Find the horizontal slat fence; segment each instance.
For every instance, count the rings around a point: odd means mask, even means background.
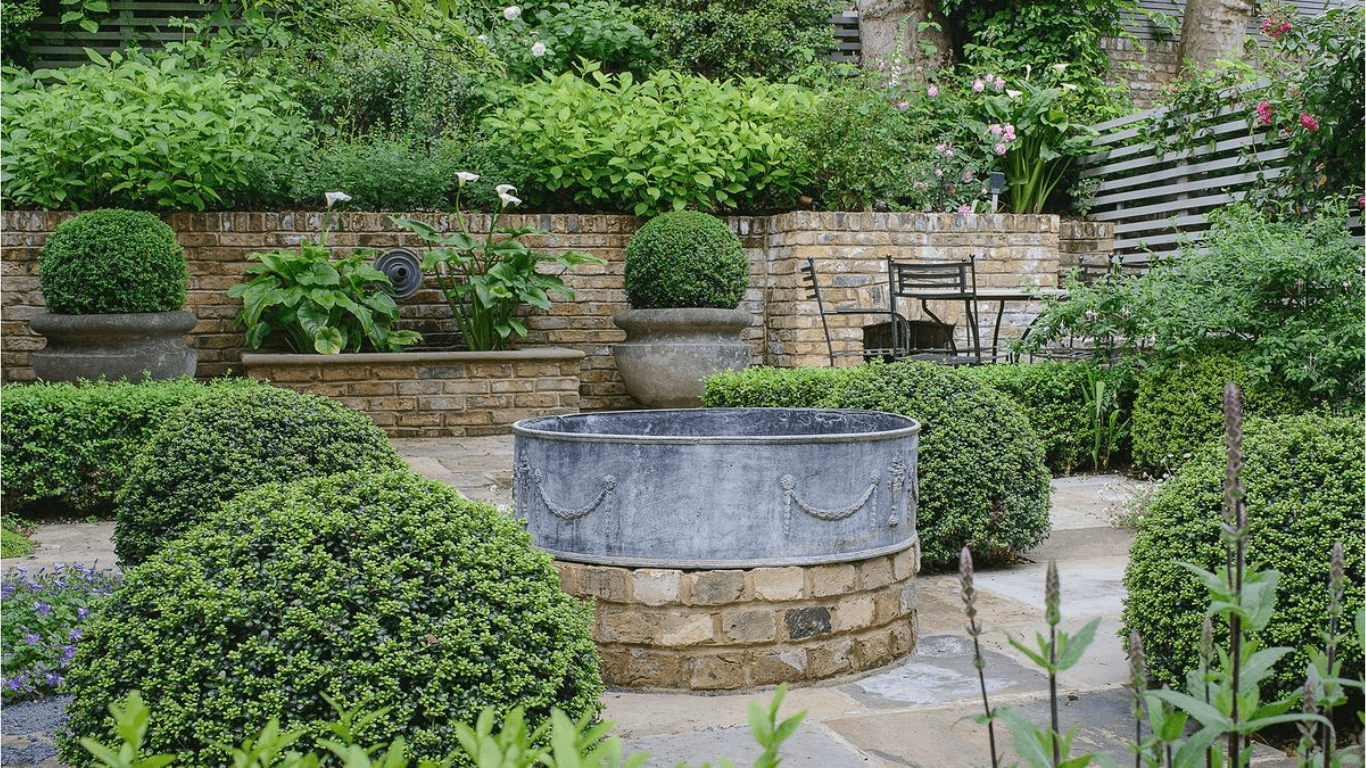
[[[1250,119],[1254,109],[1257,85],[1226,92],[1225,103],[1236,98],[1238,103],[1212,112],[1187,116],[1199,129],[1199,142],[1184,151],[1159,154],[1155,146],[1143,139],[1142,128],[1152,119],[1165,113],[1165,109],[1149,110],[1094,126],[1100,135],[1092,142],[1098,152],[1082,160],[1081,177],[1100,182],[1089,218],[1115,224],[1115,259],[1129,265],[1139,265],[1177,253],[1185,240],[1198,241],[1208,227],[1207,214],[1214,209],[1243,199],[1259,178],[1270,180],[1283,176],[1288,155],[1284,137],[1267,130],[1253,131]],[[1349,223],[1356,231],[1362,226],[1358,215]]]
[[[218,10],[219,3],[176,0],[110,0],[110,17],[98,18],[101,27],[95,32],[88,32],[73,24],[62,26],[58,16],[43,16],[35,20],[31,55],[35,68],[50,68],[83,65],[90,62],[83,49],[90,48],[105,56],[133,45],[157,47],[164,43],[184,40],[187,36],[176,19],[198,20]]]

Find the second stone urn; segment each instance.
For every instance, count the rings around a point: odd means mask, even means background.
[[[743,310],[707,308],[629,309],[614,316],[613,322],[628,333],[626,340],[612,347],[617,367],[628,391],[637,401],[650,408],[683,408],[700,406],[704,378],[725,369],[741,370],[752,363],[752,349],[739,336],[751,323],[751,315]]]

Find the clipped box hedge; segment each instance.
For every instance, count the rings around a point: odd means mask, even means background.
[[[262,385],[247,379],[221,379],[204,385],[188,378],[140,383],[96,381],[65,383],[12,384],[0,388],[0,483],[6,513],[55,512],[80,516],[113,514],[114,496],[127,479],[133,459],[170,411],[209,392]]]
[[[708,379],[701,402],[711,407],[819,407],[885,411],[909,416],[921,422],[919,449],[920,503],[917,522],[926,568],[952,568],[962,547],[969,546],[980,562],[1003,561],[1040,543],[1049,531],[1049,474],[1038,437],[1017,405],[1002,393],[959,371],[928,363],[904,362],[833,369],[823,368],[789,369],[755,368],[720,373]]]

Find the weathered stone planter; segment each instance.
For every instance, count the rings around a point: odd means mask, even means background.
[[[31,329],[47,338],[47,347],[30,353],[35,376],[43,381],[72,381],[104,377],[110,381],[126,378],[130,381],[141,381],[145,373],[154,379],[166,379],[195,374],[197,351],[185,343],[184,336],[196,326],[196,317],[189,312],[178,310],[169,312],[77,315],[45,312],[34,316],[29,322]]]
[[[517,513],[527,521],[535,544],[555,555],[566,592],[595,599],[596,633],[608,683],[636,687],[715,689],[817,680],[868,670],[892,661],[913,648],[914,577],[919,551],[916,531],[918,422],[898,415],[873,412],[800,409],[687,409],[593,413],[533,419],[515,424],[514,489]]]
[[[614,315],[613,322],[628,333],[626,340],[613,346],[613,353],[618,370],[629,393],[644,406],[655,408],[698,407],[703,389],[702,379],[721,370],[747,368],[751,363],[753,354],[750,346],[740,340],[739,335],[753,321],[748,313],[740,310],[692,308],[630,310]]]
[[[454,437],[509,433],[515,421],[544,415],[576,413],[579,409],[579,371],[585,352],[558,346],[487,352],[419,352],[318,355],[245,353],[241,360],[247,376],[298,391],[330,397],[367,413],[391,437]]]

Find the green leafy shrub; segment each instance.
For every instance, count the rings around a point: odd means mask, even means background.
[[[750,279],[749,262],[739,239],[724,222],[712,216],[694,211],[664,213],[646,223],[631,237],[626,250],[624,284],[628,300],[635,309],[691,307],[734,309],[743,298]]]
[[[964,374],[990,385],[1010,396],[1028,419],[1045,450],[1045,461],[1054,473],[1068,473],[1081,468],[1108,469],[1112,462],[1121,461],[1127,455],[1130,417],[1136,384],[1133,370],[1129,366],[1105,368],[1086,362],[1061,362],[1041,361],[1026,364],[977,366],[963,369]]]
[[[174,311],[184,306],[187,295],[188,270],[183,250],[171,228],[150,213],[104,208],[84,214],[59,224],[45,242],[39,255],[39,272],[44,301],[50,312],[65,314],[115,314]]]
[[[0,529],[0,556],[7,559],[26,556],[34,551],[34,544],[20,533],[7,527]]]
[[[1360,420],[1338,417],[1296,416],[1248,420],[1245,434],[1243,480],[1249,524],[1247,562],[1259,570],[1278,570],[1277,609],[1261,637],[1265,645],[1297,649],[1277,665],[1273,685],[1264,686],[1263,698],[1280,698],[1303,686],[1309,648],[1320,647],[1327,613],[1330,547],[1337,540],[1344,545],[1346,567],[1344,613],[1350,617],[1363,608],[1363,539],[1359,533],[1366,492],[1363,488],[1363,436]],[[1154,494],[1130,552],[1125,581],[1129,597],[1123,613],[1124,635],[1135,629],[1141,634],[1150,670],[1158,681],[1177,684],[1198,664],[1200,628],[1208,597],[1202,583],[1177,563],[1190,563],[1207,570],[1222,571],[1226,554],[1220,535],[1225,465],[1220,446],[1212,441]],[[1362,668],[1362,648],[1352,639],[1338,647],[1344,670]]]
[[[442,140],[426,145],[401,136],[368,135],[351,139],[328,142],[320,147],[316,153],[290,166],[277,184],[287,189],[290,200],[306,202],[304,207],[311,207],[329,191],[344,190],[351,196],[348,209],[363,211],[445,210],[451,207],[457,188],[456,172],[461,169],[464,147],[456,141]]]
[[[720,80],[761,76],[776,82],[793,79],[811,67],[823,64],[826,56],[836,45],[829,19],[842,5],[828,0],[714,0],[705,4],[684,0],[634,0],[642,15],[640,23],[652,36],[668,67]]]
[[[116,493],[128,479],[133,460],[168,413],[211,389],[260,387],[256,382],[244,379],[219,379],[205,385],[186,378],[137,383],[100,381],[72,383],[9,384],[0,390],[0,478],[6,514],[51,508],[79,517],[112,514]]]
[[[1246,342],[1249,350],[1244,362],[1253,374],[1251,383],[1263,387],[1279,384],[1291,386],[1302,396],[1331,407],[1359,411],[1366,382],[1366,289],[1362,277],[1360,247],[1345,225],[1346,212],[1341,205],[1323,207],[1316,215],[1276,220],[1245,205],[1229,206],[1212,216],[1212,226],[1199,247],[1185,248],[1179,258],[1161,262],[1140,278],[1100,281],[1088,288],[1069,287],[1069,300],[1048,305],[1032,336],[1039,345],[1064,338],[1069,334],[1091,338],[1122,337],[1118,347],[1131,350],[1138,342],[1149,342],[1157,366],[1183,361],[1212,341]]]
[[[792,127],[809,158],[812,182],[808,192],[820,209],[842,211],[886,209],[899,210],[958,211],[964,204],[970,207],[983,197],[986,174],[995,162],[971,142],[957,140],[966,122],[966,104],[946,78],[941,78],[932,97],[928,96],[928,85],[897,65],[881,62],[874,68],[840,79],[821,92],[814,107],[800,114]]]
[[[406,467],[383,433],[369,418],[334,401],[269,386],[216,389],[164,417],[161,427],[134,460],[128,481],[116,495],[117,523],[113,538],[118,559],[124,567],[141,563],[170,540],[238,494],[262,484],[352,470],[384,471]]]
[[[727,369],[707,377],[701,404],[706,407],[732,407],[741,408],[764,407],[808,408],[820,407],[832,391],[842,388],[851,377],[857,375],[852,367],[838,368],[808,367],[786,369],[755,366],[739,371]]]
[[[599,62],[606,71],[646,74],[658,60],[651,37],[639,25],[641,13],[638,9],[622,5],[615,0],[587,0],[574,3],[556,2],[529,8],[511,18],[501,17],[488,33],[489,46],[503,61],[510,75],[521,82],[543,75],[555,76],[569,71],[574,63],[581,60]]]
[[[851,408],[904,414],[921,422],[918,463],[920,482],[918,529],[922,544],[922,558],[928,568],[952,567],[964,545],[987,561],[999,561],[1039,544],[1049,531],[1048,505],[1050,476],[1043,460],[1043,450],[1027,419],[1010,399],[994,389],[953,369],[926,363],[872,364],[814,376],[789,370],[751,369],[708,379],[702,403],[712,406],[750,405],[757,401],[773,406]],[[762,383],[772,381],[775,391],[791,390],[798,402],[789,403],[763,396],[750,377]],[[817,402],[809,401],[823,377],[828,377],[828,390]],[[730,403],[726,396],[734,392],[741,402]],[[796,383],[776,383],[791,377]]]
[[[307,84],[297,89],[298,99],[305,113],[316,123],[334,130],[345,141],[364,136],[383,137],[415,143],[428,143],[475,129],[485,97],[480,78],[438,51],[412,42],[387,41],[381,46],[347,36],[334,54],[308,62],[298,76]],[[346,189],[354,195],[354,186],[334,186],[329,189]],[[303,199],[318,199],[312,195],[304,195]]]
[[[808,174],[795,142],[784,130],[787,120],[812,99],[808,90],[759,81],[719,82],[663,70],[640,82],[629,73],[607,76],[591,65],[582,76],[567,73],[550,80],[538,80],[515,89],[512,101],[484,123],[489,140],[526,164],[531,172],[528,188],[522,190],[528,205],[540,210],[572,209],[649,215],[692,207],[699,210],[787,208],[796,200]]]
[[[316,746],[331,712],[325,698],[383,713],[356,727],[355,737],[371,744],[405,738],[410,755],[440,759],[458,747],[455,724],[473,722],[484,707],[522,707],[536,725],[556,706],[574,717],[597,713],[602,686],[590,628],[591,608],[562,592],[550,556],[534,548],[519,522],[490,506],[466,500],[453,489],[405,470],[377,474],[365,470],[262,487],[233,499],[191,531],[131,572],[100,618],[88,629],[69,672],[70,726],[60,745],[63,762],[78,767],[92,762],[75,740],[81,737],[114,738],[104,708],[138,688],[159,715],[146,734],[150,750],[185,754],[187,764],[208,765],[222,761],[227,744],[272,717],[285,729],[305,729],[297,748]]]
[[[277,162],[301,148],[305,125],[285,88],[261,77],[238,77],[194,67],[178,54],[166,52],[156,62],[115,53],[106,60],[93,53],[94,64],[45,72],[42,78],[8,69],[3,82],[6,116],[0,131],[6,150],[0,162],[4,201],[19,208],[84,209],[115,206],[139,209],[196,210],[233,206],[236,196],[251,193],[249,167],[260,162]]]
[[[4,0],[0,5],[0,58],[5,65],[24,64],[28,61],[34,21],[41,15],[41,0]]]
[[[1222,434],[1223,424],[1220,412],[1224,386],[1232,380],[1244,393],[1244,409],[1249,416],[1270,416],[1294,414],[1307,410],[1307,405],[1286,387],[1273,385],[1253,386],[1255,377],[1245,354],[1240,354],[1237,347],[1226,345],[1209,345],[1178,363],[1145,370],[1139,374],[1132,419],[1133,457],[1136,464],[1157,468],[1177,467],[1208,442]]]

